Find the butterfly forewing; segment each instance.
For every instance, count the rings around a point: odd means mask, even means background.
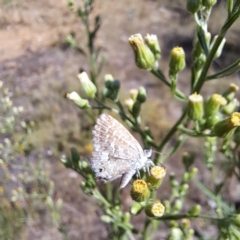
[[[125,127],[112,117],[105,114],[101,114],[98,118],[93,130],[93,142],[94,150],[92,154],[91,163],[93,169],[97,177],[106,181],[109,181],[118,177],[127,172],[134,167],[134,163],[143,156],[143,151],[141,147],[137,141],[130,133]]]

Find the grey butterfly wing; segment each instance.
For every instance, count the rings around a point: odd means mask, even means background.
[[[106,114],[101,114],[97,120],[93,130],[93,144],[94,150],[92,154],[91,160],[91,164],[92,168],[95,173],[96,177],[103,180],[107,182],[117,178],[130,171],[134,168],[134,164],[136,163],[136,160],[140,159],[143,155],[143,151],[141,147],[137,141],[124,126],[111,116]]]

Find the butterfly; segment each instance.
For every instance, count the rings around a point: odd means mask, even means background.
[[[105,182],[109,182],[118,178],[121,177],[120,188],[124,188],[135,174],[140,177],[139,170],[143,168],[144,171],[148,171],[150,166],[154,166],[154,163],[149,159],[152,154],[152,150],[143,150],[138,142],[124,126],[111,116],[106,114],[101,114],[98,118],[92,132],[93,136],[93,146],[94,150],[91,157],[91,167],[95,174],[96,178]]]

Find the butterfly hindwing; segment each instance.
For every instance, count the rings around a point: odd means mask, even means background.
[[[130,133],[125,127],[112,117],[106,114],[102,114],[98,118],[93,130],[93,142],[94,150],[92,154],[91,161],[91,165],[97,177],[105,181],[109,181],[116,178],[121,176],[125,173],[129,171],[134,167],[134,163],[143,156],[143,151],[141,147],[137,141]]]

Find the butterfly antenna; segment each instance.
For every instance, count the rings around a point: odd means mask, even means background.
[[[163,155],[166,156],[166,154],[153,150],[151,151],[159,154],[159,155]]]
[[[151,151],[154,152],[160,155],[167,156],[166,154],[153,150]],[[161,166],[165,168],[165,167],[161,162],[160,164]]]

